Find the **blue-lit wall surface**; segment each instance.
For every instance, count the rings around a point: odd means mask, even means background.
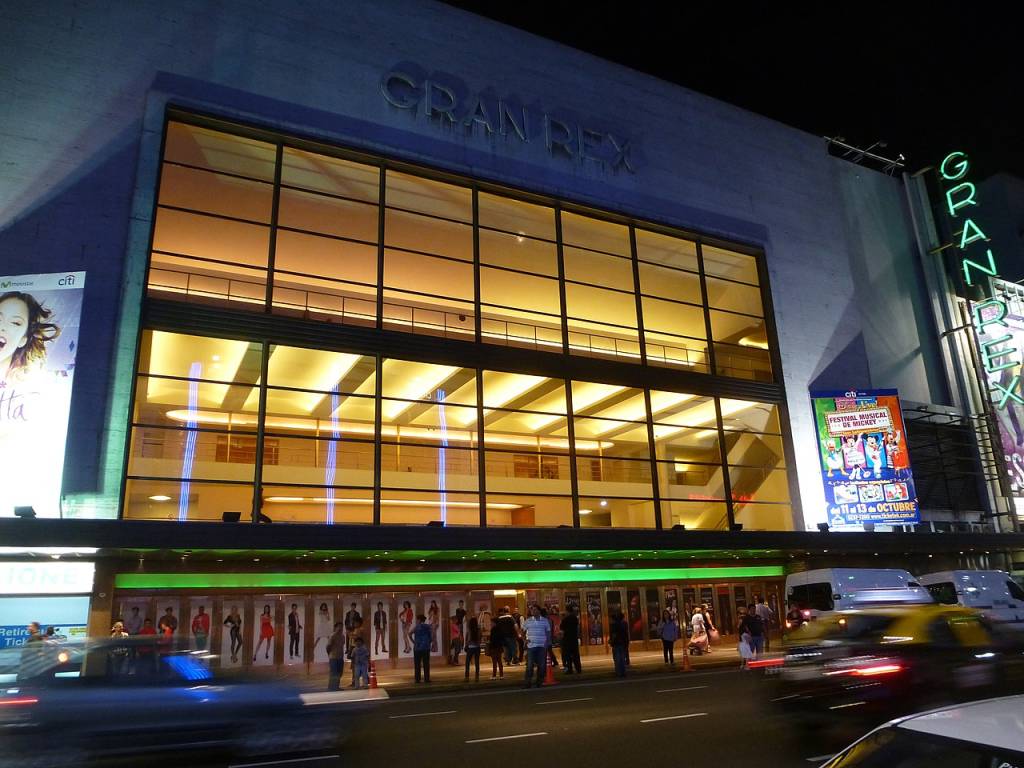
[[[167,103],[373,151],[762,247],[767,255],[806,524],[813,528],[822,497],[807,390],[898,386],[905,398],[929,403],[943,398],[914,264],[912,232],[900,181],[828,157],[823,139],[600,59],[442,5],[410,0],[210,3],[202,0],[6,4],[0,67],[0,273],[87,270],[86,302],[65,474],[67,514],[115,516],[127,411],[162,126]],[[482,92],[526,106],[534,121],[526,144],[514,136],[487,136],[480,124],[469,130],[387,103],[380,90],[381,77],[393,68],[441,82],[461,96]],[[549,155],[538,123],[544,111],[572,125],[630,140],[633,171]]]

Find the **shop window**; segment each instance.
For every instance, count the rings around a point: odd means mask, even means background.
[[[611,528],[633,528],[648,529],[656,527],[653,501],[648,498],[615,498],[608,496],[583,496],[581,490],[580,505],[580,526],[586,528],[602,527]]]
[[[258,442],[255,437],[228,435],[216,435],[215,461],[227,463],[255,464]],[[278,465],[279,450],[279,442],[274,439],[266,439],[264,443],[264,450],[263,461],[264,465]]]
[[[489,483],[486,504],[487,525],[495,527],[561,527],[572,526],[573,522],[571,498],[567,496],[531,495],[527,493],[493,493]]]
[[[253,500],[253,485],[244,483],[228,483],[197,480],[158,480],[129,477],[126,483],[123,515],[125,519],[142,520],[167,520],[197,522],[221,522],[223,512],[240,512],[241,520],[250,520]]]

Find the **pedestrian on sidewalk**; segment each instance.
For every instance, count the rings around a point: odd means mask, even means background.
[[[337,621],[334,625],[334,631],[328,641],[326,648],[329,659],[328,691],[340,691],[340,683],[344,668],[344,663],[346,651],[346,642],[344,624]]]
[[[662,612],[662,616],[657,627],[657,632],[662,641],[664,661],[665,664],[674,664],[674,643],[680,636],[680,629],[678,623],[669,610],[667,609]]]
[[[413,645],[415,676],[415,683],[421,683],[421,671],[423,682],[430,683],[430,660],[431,646],[434,639],[434,627],[427,623],[427,617],[421,613],[417,617],[417,623],[411,634]]]
[[[461,623],[457,616],[453,615],[450,618],[450,639],[448,659],[449,665],[455,666],[459,666],[459,658],[463,645],[462,630]]]
[[[550,628],[550,635],[549,644],[547,649],[548,655],[548,662],[554,667],[558,667],[558,661],[553,649],[559,643],[559,614],[557,606],[551,606],[550,610],[546,608],[541,608],[542,615],[549,622]]]
[[[492,675],[491,679],[503,678],[503,656],[505,652],[504,632],[506,628],[500,620],[492,621],[487,647],[487,653],[491,657],[492,665]]]
[[[562,633],[561,648],[563,668],[566,674],[581,673],[581,665],[579,647],[579,621],[575,614],[575,607],[571,604],[566,607],[566,616],[561,620],[560,628]]]
[[[550,624],[546,618],[542,616],[540,607],[535,604],[531,608],[532,616],[525,621],[526,666],[525,677],[525,687],[529,688],[533,681],[533,673],[536,668],[536,686],[541,687],[546,674],[546,661],[548,649],[551,641],[550,634]]]
[[[467,623],[466,629],[465,646],[465,680],[469,680],[470,669],[471,663],[475,668],[475,681],[479,682],[481,643],[481,633],[478,621],[476,617],[470,617]]]
[[[774,612],[767,604],[764,597],[762,595],[758,600],[756,606],[756,611],[763,624],[764,632],[764,651],[768,653],[771,627],[774,621]]]
[[[496,624],[500,629],[505,657],[504,657],[505,666],[513,664],[516,654],[516,637],[518,628],[507,606],[503,606],[500,611]]]
[[[523,663],[525,656],[525,619],[516,606],[513,612],[512,617],[516,624],[517,630],[515,636],[517,651],[513,664],[519,664]]]
[[[618,611],[609,623],[609,641],[612,651],[616,676],[625,677],[626,671],[629,637],[629,628],[622,612]]]
[[[361,636],[356,636],[351,653],[351,657],[354,673],[354,682],[353,687],[357,689],[365,687],[369,688],[369,676],[370,652],[364,640]]]
[[[707,654],[711,655],[711,643],[713,639],[717,639],[719,635],[718,631],[712,621],[711,611],[707,603],[701,603],[700,613],[706,634],[707,638],[706,649]]]
[[[764,647],[764,628],[762,620],[757,614],[755,603],[750,603],[747,608],[747,613],[742,617],[738,629],[742,639],[746,635],[749,639],[746,641],[751,651],[751,657],[756,659],[763,653]]]

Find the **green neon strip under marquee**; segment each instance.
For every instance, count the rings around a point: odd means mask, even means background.
[[[128,573],[118,574],[115,579],[116,588],[125,590],[158,589],[358,587],[391,588],[418,586],[515,586],[535,584],[654,581],[669,580],[720,580],[762,577],[780,577],[785,574],[782,566],[738,566],[730,567],[607,569],[590,568],[586,569],[470,572],[305,573],[154,573],[150,574]]]

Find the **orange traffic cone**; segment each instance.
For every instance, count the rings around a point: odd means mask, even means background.
[[[691,664],[688,649],[683,648],[683,659],[682,672],[687,672],[691,671]]]
[[[554,664],[550,663],[550,659],[546,666],[546,674],[544,684],[546,686],[557,685],[557,680],[555,679],[554,668]]]
[[[376,673],[375,668],[375,663],[371,660],[369,670],[369,689],[377,689],[378,685]]]

